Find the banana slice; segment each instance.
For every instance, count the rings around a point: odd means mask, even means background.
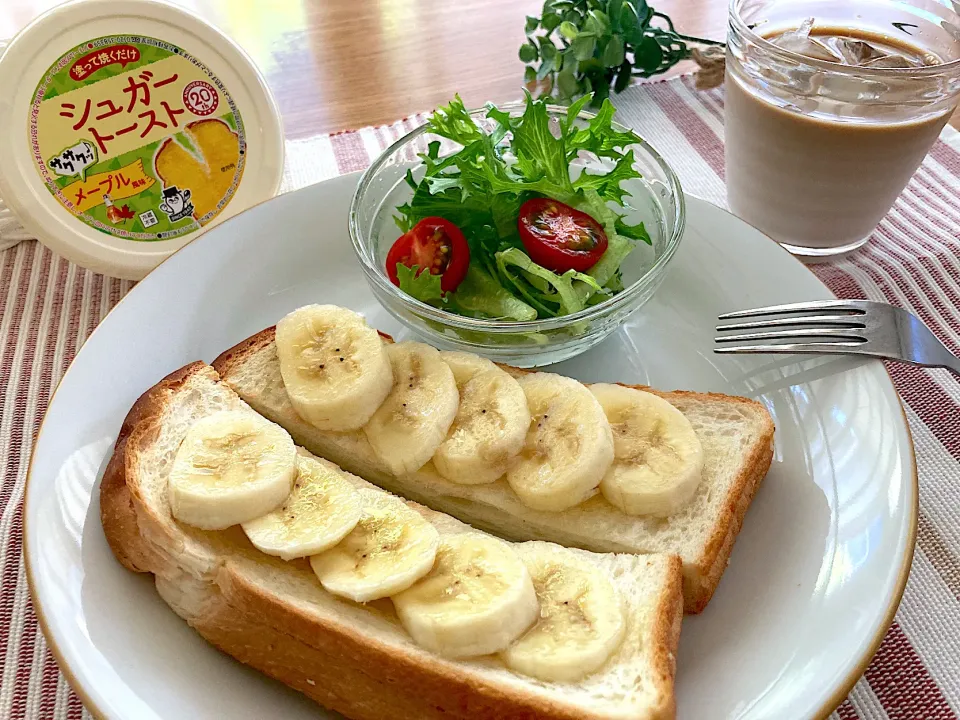
[[[416,471],[430,459],[444,440],[457,413],[459,395],[452,371],[441,358],[438,350],[422,343],[408,341],[387,345],[387,351],[393,370],[394,386],[392,391],[364,428],[367,438],[378,456],[396,476]]]
[[[452,658],[474,657],[504,650],[536,621],[538,604],[529,573],[517,554],[506,543],[491,537],[474,533],[466,533],[442,538],[433,571],[409,589],[392,597],[400,621],[416,643],[427,649]]]
[[[436,529],[400,499],[378,490],[366,488],[357,491],[363,506],[362,514],[355,528],[335,547],[311,558],[311,566],[324,588],[330,592],[357,602],[365,602],[389,596],[406,589],[429,572],[433,566],[439,542],[439,535]]]
[[[653,394],[613,384],[594,384],[591,388],[604,410],[613,429],[615,453],[615,460],[601,482],[601,492],[608,501],[629,515],[650,515],[665,517],[674,513],[692,497],[699,485],[704,461],[702,445],[688,419],[669,402]]]
[[[365,424],[388,395],[393,385],[393,376],[383,342],[376,331],[367,325],[363,317],[347,309],[330,305],[309,305],[288,314],[276,326],[276,344],[282,379],[291,402],[300,416],[320,430],[342,431],[357,430]]]
[[[498,368],[498,366],[489,360],[473,353],[458,351],[443,351],[439,354],[446,364],[451,368],[458,388],[461,388],[478,373]]]
[[[341,472],[314,459],[300,455],[297,459],[297,475],[293,489],[280,507],[265,515],[242,524],[242,528],[252,543],[262,552],[288,560],[317,554],[337,544],[358,524],[362,509],[362,498]]]
[[[471,485],[493,482],[505,473],[509,462],[522,449],[530,422],[530,415],[524,393],[517,381],[490,361],[468,353],[448,352],[440,355],[451,368],[460,394],[459,408],[446,440],[440,446],[432,458],[440,475],[455,483]]]
[[[518,381],[525,394],[532,418],[523,449],[506,476],[507,481],[525,505],[536,510],[560,511],[576,505],[591,497],[613,461],[613,439],[610,426],[597,400],[583,384],[569,378],[549,373],[535,373],[521,377]]]
[[[296,451],[293,441],[284,429],[250,412],[222,411],[196,421],[188,430],[173,461],[169,476],[168,495],[173,517],[185,523],[205,530],[220,530],[261,516],[277,507],[289,495],[296,472]]]
[[[500,655],[510,669],[548,682],[574,682],[596,671],[605,663],[621,644],[626,626],[622,599],[611,581],[604,572],[565,549],[548,543],[532,542],[518,546],[517,550],[530,572],[540,605],[539,621]]]

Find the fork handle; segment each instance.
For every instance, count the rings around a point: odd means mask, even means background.
[[[940,366],[952,372],[955,376],[960,377],[960,359],[947,352],[948,356]]]
[[[960,358],[954,355],[941,344],[936,348],[930,348],[930,354],[926,357],[918,357],[916,360],[926,361],[920,363],[922,366],[947,369],[956,376],[960,377]]]

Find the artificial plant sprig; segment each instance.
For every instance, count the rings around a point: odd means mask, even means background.
[[[525,30],[527,39],[519,51],[520,58],[527,64],[525,79],[527,83],[538,83],[542,94],[550,94],[566,102],[593,92],[593,102],[598,105],[613,92],[620,93],[634,77],[648,77],[662,73],[680,61],[692,57],[697,46],[724,46],[719,42],[680,34],[669,17],[648,5],[645,0],[545,0],[541,17],[527,16]]]

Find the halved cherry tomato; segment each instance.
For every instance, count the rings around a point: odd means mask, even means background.
[[[596,264],[608,246],[608,239],[601,225],[589,215],[565,204],[548,198],[536,198],[527,201],[521,206],[518,221],[518,227],[521,240],[531,259],[538,264],[556,272],[564,272],[568,270],[585,271]]]
[[[461,230],[454,224],[440,217],[428,217],[417,223],[413,228],[398,239],[391,248],[386,259],[386,268],[389,278],[395,285],[400,286],[396,267],[399,263],[411,268],[417,266],[441,277],[441,288],[445,293],[455,290],[465,277],[470,260],[469,247]]]

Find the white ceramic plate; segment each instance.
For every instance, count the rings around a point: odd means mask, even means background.
[[[775,416],[777,435],[774,463],[750,510],[722,583],[704,614],[685,619],[677,665],[679,720],[726,718],[806,718],[826,716],[859,677],[891,620],[905,583],[915,537],[918,495],[912,445],[898,398],[881,363],[845,360],[714,356],[712,332],[718,312],[764,304],[831,297],[815,276],[764,236],[718,208],[691,197],[687,233],[660,293],[606,342],[556,369],[587,381],[610,380],[757,396]],[[404,335],[368,292],[347,237],[347,206],[358,177],[348,175],[272,200],[205,234],[154,271],[117,306],[82,348],[57,390],[38,438],[26,495],[26,562],[38,616],[60,663],[91,710],[109,719],[329,718],[304,698],[211,648],[165,606],[148,577],[130,574],[115,561],[102,535],[96,489],[121,421],[136,397],[170,371],[196,359],[208,360],[303,303],[338,303],[367,314],[375,327]]]

